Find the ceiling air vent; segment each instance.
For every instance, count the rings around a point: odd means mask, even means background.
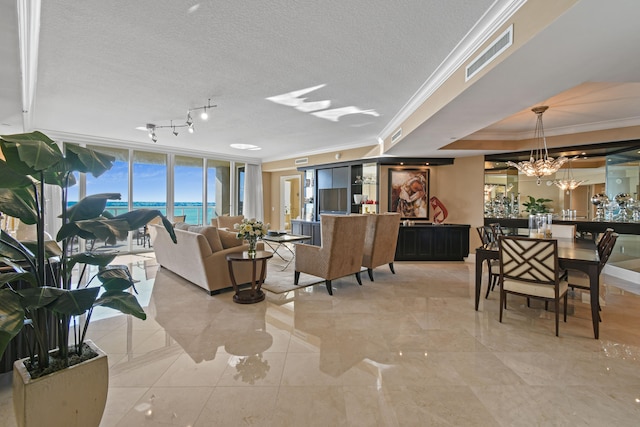
[[[298,158],[300,159],[295,159],[295,162],[294,160],[295,165],[300,165],[307,164],[308,162],[308,158]]]
[[[400,128],[392,135],[391,140],[391,142],[394,143],[402,136],[402,128]]]
[[[498,56],[513,44],[513,24],[495,40],[474,59],[467,66],[465,70],[465,81],[469,80],[495,59]]]

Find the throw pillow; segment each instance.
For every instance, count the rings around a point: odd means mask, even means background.
[[[221,216],[217,217],[217,223],[219,229],[225,228],[231,231],[235,230],[233,225],[241,223],[244,218],[244,215],[232,216],[228,216],[224,215],[226,216]]]
[[[240,246],[244,244],[244,241],[241,239],[237,239],[235,232],[228,231],[226,230],[218,229],[218,231],[223,248],[227,249],[228,248]]]
[[[217,228],[212,226],[190,226],[187,231],[202,234],[208,242],[211,248],[212,252],[217,252],[223,250],[223,247]]]
[[[188,229],[191,225],[187,223],[183,222],[178,222],[174,224],[174,229],[177,229],[187,231]]]

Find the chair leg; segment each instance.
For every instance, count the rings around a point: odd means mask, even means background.
[[[506,297],[501,287],[500,292],[500,303],[499,318],[499,322],[502,323],[503,311],[503,306],[506,307]]]
[[[488,282],[486,296],[485,294],[485,299],[488,299],[488,297],[492,287],[493,279],[491,272],[489,272]]]
[[[568,292],[566,292],[564,298],[564,321],[566,324],[567,320],[567,306],[568,296]]]
[[[362,284],[360,272],[356,272],[358,273],[355,273],[356,279],[359,285],[362,286]]]
[[[559,299],[560,298],[556,299],[554,303],[555,307],[555,322],[556,332],[556,336],[559,336]],[[545,304],[547,304],[547,301],[545,301]]]
[[[298,285],[300,274],[300,272],[299,271],[295,271],[294,274],[294,285]]]
[[[367,272],[369,277],[372,282],[374,281],[373,274],[373,270],[371,268],[367,268]]]
[[[395,273],[393,262],[389,263],[390,271],[391,269],[392,274],[396,274]]]
[[[325,280],[325,284],[328,292],[331,296],[333,295],[332,291],[331,280]]]

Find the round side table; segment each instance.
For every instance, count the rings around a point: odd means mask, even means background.
[[[267,268],[267,260],[273,257],[273,253],[268,251],[256,251],[255,256],[249,256],[247,251],[228,254],[226,257],[228,263],[229,273],[235,293],[232,301],[242,304],[250,304],[259,302],[265,300],[265,293],[260,289],[266,277]],[[252,262],[252,280],[250,289],[240,290],[236,281],[233,269],[233,262]],[[258,276],[257,265],[258,261],[261,261],[260,275]]]

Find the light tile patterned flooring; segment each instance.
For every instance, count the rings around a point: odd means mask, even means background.
[[[554,336],[553,313],[525,306],[524,300],[511,296],[503,324],[498,323],[498,292],[493,292],[476,313],[473,307],[473,262],[396,263],[396,276],[386,267],[377,268],[373,284],[364,276],[361,288],[352,277],[334,281],[334,297],[328,295],[323,284],[280,295],[268,294],[267,301],[252,305],[233,304],[231,292],[212,297],[164,269],[155,274],[154,260],[131,256],[129,261],[149,317],[145,322],[105,311],[90,327],[91,338],[109,354],[110,370],[109,398],[101,426],[409,426],[440,425],[468,426],[561,425],[601,425],[636,426],[640,417],[640,297],[608,284],[599,340],[593,339],[589,307],[578,296],[570,301],[569,322],[560,324],[560,338]],[[0,375],[0,425],[14,426],[9,374]]]

